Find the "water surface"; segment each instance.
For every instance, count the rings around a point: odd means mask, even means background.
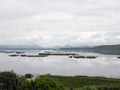
[[[96,55],[99,57],[95,59],[80,59],[70,58],[66,56],[57,56],[39,57],[13,57],[7,56],[10,54],[4,53],[0,53],[0,71],[4,71],[13,70],[17,73],[22,74],[31,73],[35,75],[40,74],[49,74],[47,73],[54,75],[65,75],[69,76],[74,75],[79,75],[96,76],[100,76],[115,77],[119,77],[120,75],[120,59],[116,58],[118,57],[114,55],[104,55],[93,53],[88,53],[78,52],[82,55]],[[39,52],[37,51],[27,51],[27,53],[32,54],[36,54]]]

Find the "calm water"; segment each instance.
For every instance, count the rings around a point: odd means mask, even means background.
[[[0,71],[13,70],[17,73],[22,74],[31,73],[35,75],[40,74],[49,74],[47,73],[54,75],[80,75],[95,76],[99,76],[116,77],[120,77],[120,59],[117,59],[117,56],[113,55],[103,55],[92,53],[79,53],[82,55],[96,55],[99,57],[95,59],[79,59],[69,58],[66,56],[57,56],[39,57],[9,57],[7,53],[0,53]],[[31,53],[37,54],[38,52],[39,51],[32,52],[26,52],[33,54]]]

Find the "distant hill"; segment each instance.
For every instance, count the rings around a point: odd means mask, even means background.
[[[104,54],[109,54],[116,55],[120,55],[120,45],[100,45],[102,46],[88,47],[74,47],[64,48],[60,48],[60,50],[69,51],[79,51],[88,52],[92,52]]]
[[[120,45],[103,45],[101,46],[97,46],[92,49],[93,51],[93,52],[105,54],[109,54],[120,55]]]
[[[12,50],[10,49],[15,50],[18,49],[16,50],[29,49],[44,49],[42,47],[35,45],[0,45],[0,50],[10,50],[8,49]]]
[[[0,50],[41,50],[45,49],[43,50],[48,49],[46,50],[50,49],[54,49],[66,51],[77,51],[88,52],[92,52],[104,54],[105,54],[120,55],[120,45],[102,45],[93,47],[85,46],[81,47],[75,46],[67,46],[69,45],[61,47],[59,46],[58,48],[58,46],[54,48],[43,48],[37,45],[0,45]]]
[[[64,47],[62,48],[60,48],[60,50],[67,51],[78,51],[91,52],[92,50],[92,48],[90,47],[66,47],[68,48]]]

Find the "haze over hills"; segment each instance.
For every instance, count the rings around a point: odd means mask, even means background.
[[[0,45],[0,50],[9,49],[44,49],[40,46],[36,45]]]
[[[79,51],[88,52],[92,52],[104,54],[110,54],[119,55],[120,53],[120,45],[107,45],[93,46],[95,47],[89,46],[72,46],[68,45],[62,46],[57,46],[50,48],[44,48],[40,46],[36,45],[0,45],[0,50],[12,50],[10,49],[14,50],[18,49],[16,50],[22,50],[26,49],[30,50],[34,50],[49,49],[61,50],[66,51]]]
[[[0,45],[0,49],[55,49],[68,48],[72,48],[76,47],[81,48],[79,47],[83,48],[86,48],[88,46],[76,46],[70,45],[60,46],[48,47],[44,47],[37,45]]]

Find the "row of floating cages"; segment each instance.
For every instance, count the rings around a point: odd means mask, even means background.
[[[96,56],[88,56],[76,55],[70,55],[69,58],[80,58],[87,59],[85,58],[90,59],[96,59],[98,57]]]
[[[8,56],[15,57],[20,56],[17,54],[12,54]]]
[[[27,55],[27,57],[47,57],[49,55]]]
[[[12,54],[8,56],[15,57],[19,56],[24,57],[46,57],[48,55],[30,55],[22,54],[20,55],[16,54]]]
[[[9,55],[9,56],[14,57],[20,56],[23,57],[43,57],[52,56],[50,55],[55,56],[65,56],[76,55],[78,54],[72,53],[59,53],[53,52],[55,53],[51,52],[46,52],[42,53],[38,53],[38,55],[31,55],[21,54],[17,54],[17,53]]]
[[[21,56],[22,57],[26,57],[28,55],[24,55],[20,54],[22,55],[16,54],[12,54],[8,56],[14,57]]]
[[[7,53],[13,53],[8,56],[15,57],[19,56],[24,57],[46,57],[50,55],[51,55],[55,56],[53,55],[60,56],[69,56],[69,58],[77,58],[80,59],[78,58],[89,59],[95,59],[98,57],[96,56],[85,56],[74,53],[65,52],[61,51],[46,51],[39,53],[37,54],[39,55],[29,55],[23,54],[26,52],[20,51],[0,51],[0,52]],[[116,57],[119,59],[120,59],[120,56]]]
[[[26,52],[17,51],[12,51],[12,54],[8,55],[12,57],[22,56],[26,56],[26,54],[22,54]]]
[[[66,56],[73,55],[78,55],[74,53],[68,53],[61,51],[45,51],[41,53],[38,54],[41,55],[56,55],[61,56],[61,55],[63,56],[66,55],[64,56],[68,55]]]
[[[20,56],[23,57],[46,57],[50,55],[51,55],[55,56],[53,55],[58,56],[69,56],[69,58],[85,58],[94,59],[98,57],[96,56],[82,56],[78,54],[74,53],[71,53],[59,51],[45,51],[41,53],[38,53],[38,55],[31,55],[21,54],[25,52],[17,52],[14,54],[9,55],[9,56],[14,57]]]

